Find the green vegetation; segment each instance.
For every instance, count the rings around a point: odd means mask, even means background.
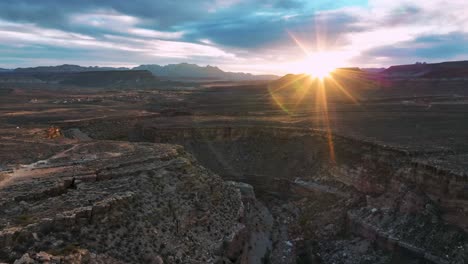
[[[33,223],[34,221],[33,217],[29,215],[23,214],[24,215],[20,215],[15,218],[15,223],[20,225],[25,226]]]

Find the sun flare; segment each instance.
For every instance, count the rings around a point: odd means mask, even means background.
[[[290,32],[288,32],[291,38],[304,53],[305,57],[301,60],[289,63],[287,65],[289,71],[297,74],[290,80],[271,90],[270,92],[275,102],[285,111],[289,114],[290,110],[281,98],[281,91],[290,87],[294,87],[297,95],[295,106],[299,105],[312,90],[315,98],[315,113],[323,116],[318,120],[327,132],[330,157],[331,162],[335,162],[334,144],[329,117],[327,91],[331,87],[330,91],[339,90],[356,103],[359,103],[345,87],[341,85],[338,78],[342,71],[338,71],[332,75],[335,70],[346,65],[353,52],[342,50],[328,50],[324,49],[320,38],[318,36],[315,50],[311,51],[306,45]],[[325,79],[330,80],[325,83]]]
[[[330,77],[330,75],[334,70],[335,68],[320,67],[316,67],[312,66],[309,71],[306,72],[312,77],[315,78],[323,79],[329,77]]]
[[[330,77],[333,72],[338,68],[345,64],[345,55],[340,52],[326,51],[319,51],[313,52],[307,54],[304,59],[288,65],[289,72],[300,73],[305,73],[309,75],[314,78],[322,79]]]
[[[338,54],[331,52],[318,52],[309,54],[306,60],[306,64],[304,70],[307,73],[312,77],[322,79],[329,77],[332,72],[337,68],[340,63],[341,58]]]

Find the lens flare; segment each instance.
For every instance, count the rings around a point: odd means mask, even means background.
[[[359,105],[359,100],[344,86],[338,81],[348,78],[356,78],[355,71],[339,68],[347,57],[345,53],[337,51],[331,51],[319,50],[311,52],[307,49],[306,45],[297,38],[292,33],[288,32],[291,37],[297,45],[305,54],[304,59],[299,62],[288,64],[288,70],[297,73],[302,73],[297,75],[288,75],[281,79],[273,85],[269,86],[269,91],[273,102],[289,115],[300,114],[304,113],[304,105],[311,105],[314,109],[309,113],[313,113],[310,117],[317,121],[317,125],[324,130],[326,139],[328,143],[330,161],[334,163],[336,159],[329,107],[330,96],[335,96],[342,93],[349,100],[355,104]],[[310,96],[316,100],[307,102],[307,100]],[[318,43],[317,47],[323,46]]]
[[[318,67],[311,66],[309,71],[308,72],[309,75],[314,78],[324,79],[325,78],[330,77],[331,74],[334,70],[334,68],[330,68]]]
[[[309,55],[305,63],[307,64],[305,67],[306,72],[311,76],[316,78],[323,79],[330,76],[333,71],[338,67],[340,58],[339,55],[332,52],[317,52]]]

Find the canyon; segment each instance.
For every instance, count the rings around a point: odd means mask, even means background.
[[[253,186],[259,198],[273,213],[276,224],[271,236],[278,237],[272,243],[289,245],[288,241],[299,241],[298,246],[307,243],[317,243],[315,250],[309,251],[304,258],[318,259],[322,256],[339,259],[344,255],[357,259],[365,255],[373,264],[386,258],[385,254],[369,247],[363,252],[348,252],[355,239],[362,238],[377,244],[380,250],[394,252],[390,261],[401,261],[407,258],[422,259],[430,263],[451,263],[450,260],[463,261],[466,257],[462,253],[467,238],[465,234],[468,205],[466,197],[467,176],[463,173],[453,171],[449,168],[421,161],[436,153],[432,152],[406,150],[341,136],[332,135],[332,150],[327,132],[307,129],[268,127],[241,127],[161,128],[157,125],[145,126],[136,122],[133,140],[181,144],[193,154],[199,162],[225,179],[249,183]],[[342,237],[340,246],[331,244],[322,245],[332,237]],[[277,235],[284,227],[284,218],[288,230],[296,230],[285,237]],[[284,245],[272,249],[272,254],[284,255]],[[295,249],[300,252],[302,245]],[[290,254],[287,259],[295,259]]]
[[[346,85],[359,96],[359,104],[349,103],[329,89],[329,118],[306,101],[295,105],[293,92],[274,93],[274,83],[243,84],[219,86],[215,83],[199,89],[86,89],[26,88],[19,86],[1,90],[0,124],[0,261],[8,263],[349,263],[466,263],[468,259],[468,180],[465,94],[453,97],[451,88],[440,94],[428,96],[423,88],[429,80],[398,81],[393,83],[373,82],[380,88],[370,87],[360,91],[358,81]],[[418,93],[409,98],[403,85],[416,85]],[[450,82],[454,91],[462,90],[463,79]]]

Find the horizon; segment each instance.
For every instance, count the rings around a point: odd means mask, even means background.
[[[21,0],[0,3],[0,30],[2,43],[0,47],[0,68],[18,68],[68,64],[107,67],[134,67],[144,64],[155,64],[162,65],[184,63],[203,65],[215,65],[225,71],[283,75],[289,73],[299,73],[313,63],[327,61],[329,67],[385,68],[393,65],[412,64],[419,61],[428,63],[463,60],[468,58],[468,21],[463,13],[468,9],[468,3],[460,0],[448,2],[438,0],[415,3],[404,0],[391,1],[385,0],[343,0],[332,3],[321,0],[313,3],[303,0],[268,0],[254,3],[244,0],[205,0],[195,3],[188,1],[173,2],[169,1],[155,2],[144,0],[130,3],[126,1],[64,1],[48,0],[44,1]]]
[[[231,72],[224,69],[216,65],[204,64],[206,65],[193,63],[183,62],[178,63],[158,64],[141,64],[126,66],[117,66],[95,65],[83,65],[67,63],[56,65],[45,65],[29,66],[13,68],[4,68],[0,67],[0,69],[8,70],[25,69],[41,67],[50,67],[71,66],[75,66],[87,68],[112,68],[117,69],[122,68],[126,69],[131,70],[140,66],[151,66],[155,65],[159,66],[164,67],[171,65],[176,65],[185,64],[194,65],[202,68],[211,67],[217,68],[224,72]],[[378,67],[367,67],[369,68],[363,67],[351,66],[345,67],[337,67],[336,69],[356,68],[361,69],[388,69],[394,66],[400,66],[422,64],[436,64],[447,63],[468,62],[468,60],[460,60],[456,61],[441,61],[426,63],[428,62],[416,62],[408,64],[403,64],[393,65]],[[241,73],[257,75],[274,75],[281,76],[291,74],[308,74],[305,72],[301,72],[280,74],[268,73],[257,74],[249,72],[232,72],[233,73]]]

